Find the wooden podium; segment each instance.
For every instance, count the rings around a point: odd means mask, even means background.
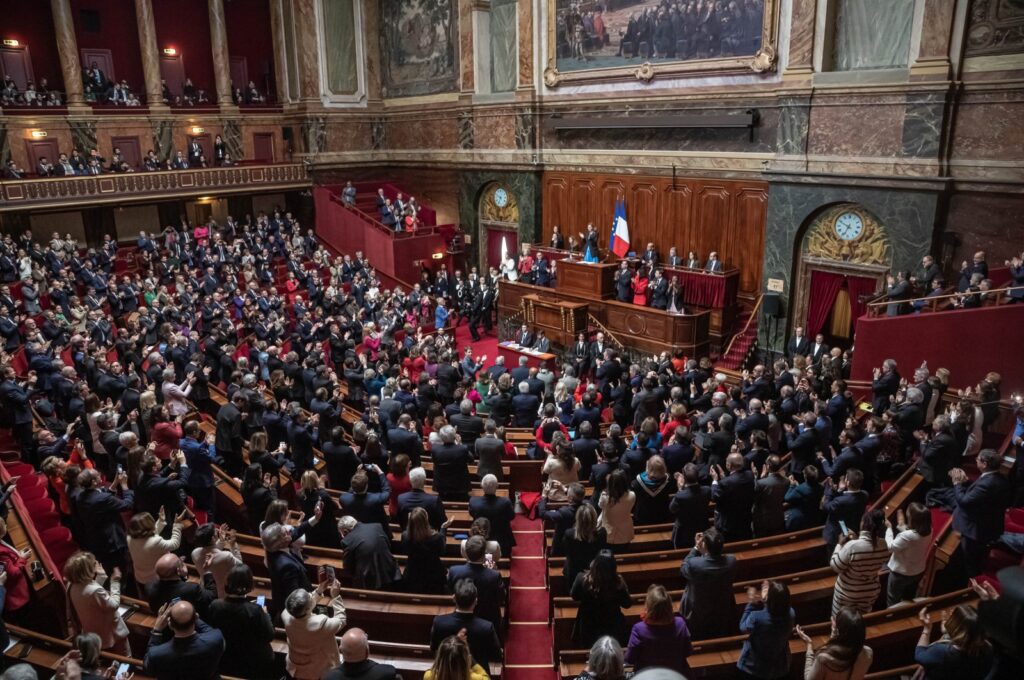
[[[588,307],[586,303],[554,299],[541,294],[529,294],[522,297],[525,322],[534,328],[543,329],[552,343],[568,347],[574,342],[578,333],[586,330],[588,325],[587,316]]]
[[[556,289],[563,292],[598,299],[609,299],[615,297],[615,290],[614,279],[618,264],[601,262],[597,263],[587,263],[580,260],[573,260],[563,259],[558,261],[556,283]]]

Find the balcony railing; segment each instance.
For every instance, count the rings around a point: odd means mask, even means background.
[[[218,195],[307,188],[312,184],[305,165],[301,163],[242,165],[220,168],[94,175],[0,181],[0,212],[53,207],[69,207],[78,204],[89,204],[140,202],[146,200],[212,194]]]

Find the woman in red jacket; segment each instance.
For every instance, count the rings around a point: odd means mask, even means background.
[[[0,564],[7,575],[6,582],[6,597],[4,603],[4,613],[16,610],[28,603],[30,596],[28,582],[25,574],[26,560],[31,554],[30,550],[19,551],[12,545],[8,541],[6,522],[0,517]]]
[[[648,276],[647,269],[641,265],[637,270],[637,272],[632,281],[632,286],[634,294],[633,299],[633,304],[643,306],[647,306],[647,298]]]
[[[181,416],[171,421],[164,406],[159,406],[154,409],[153,418],[154,425],[151,435],[151,444],[155,445],[154,455],[162,461],[169,460],[173,451],[179,447],[180,440],[183,436],[180,420]]]

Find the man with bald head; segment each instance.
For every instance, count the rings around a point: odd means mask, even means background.
[[[398,676],[396,668],[390,665],[378,663],[370,659],[369,641],[367,635],[361,628],[350,628],[342,636],[339,643],[339,650],[343,660],[340,666],[332,670],[323,676],[323,680],[394,680]]]
[[[217,597],[216,585],[211,571],[206,568],[202,585],[187,581],[188,573],[183,559],[173,553],[167,553],[157,560],[155,570],[159,580],[147,587],[147,600],[152,611],[157,611],[167,603],[176,599],[193,605],[204,617],[209,606]]]
[[[205,623],[199,616],[191,603],[183,600],[162,608],[153,627],[143,665],[144,672],[160,680],[176,680],[180,678],[210,679],[219,677],[219,665],[225,644],[221,632]]]
[[[755,497],[755,482],[752,471],[746,466],[742,453],[730,453],[726,460],[726,472],[719,465],[710,469],[712,480],[712,500],[716,502],[715,523],[725,542],[752,539],[752,509]]]

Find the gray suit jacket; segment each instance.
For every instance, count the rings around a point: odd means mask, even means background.
[[[502,460],[504,453],[504,443],[498,438],[484,435],[476,440],[474,454],[477,459],[477,476],[481,478],[489,473],[495,475],[499,481],[503,481]]]

